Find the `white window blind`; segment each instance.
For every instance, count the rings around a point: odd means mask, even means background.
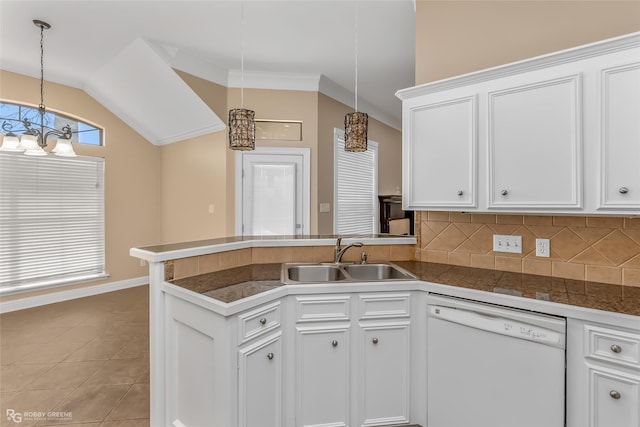
[[[104,196],[104,159],[89,157],[63,158],[55,156],[32,157],[14,153],[0,153],[0,293],[4,294],[33,289],[96,279],[105,277]]]
[[[344,152],[344,131],[335,128],[334,136],[334,234],[378,234],[377,222],[378,212],[377,196],[378,182],[378,144],[372,141],[368,141],[368,149],[364,152]]]

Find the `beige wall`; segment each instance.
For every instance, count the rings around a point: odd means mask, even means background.
[[[417,259],[453,264],[636,286],[640,286],[640,237],[638,220],[621,218],[565,217],[523,215],[469,215],[453,212],[423,212],[416,218],[417,232],[420,237],[416,253]],[[416,85],[511,62],[633,32],[640,31],[640,1],[418,1],[416,16]],[[494,254],[492,250],[492,233],[523,235],[524,254]],[[536,237],[551,238],[551,258],[534,257],[532,245]]]
[[[184,241],[193,241],[227,236],[227,213],[226,206],[227,190],[226,140],[224,132],[219,132],[163,146],[161,150],[161,176],[162,206],[161,210],[162,232],[160,239],[163,243],[172,243]],[[213,213],[209,213],[209,205],[213,205]]]
[[[227,143],[225,130],[214,133],[167,145],[161,147],[161,181],[162,203],[161,212],[162,230],[159,239],[164,243],[172,243],[184,241],[192,241],[227,236],[228,213],[227,208]],[[180,76],[221,119],[225,120],[227,112],[227,88],[183,72],[177,71]],[[209,205],[213,205],[213,213],[209,213]]]
[[[640,1],[442,1],[418,0],[416,15],[416,85],[568,48],[640,30]]]
[[[138,277],[148,275],[148,268],[139,266],[139,260],[129,256],[129,248],[159,243],[160,229],[160,149],[154,146],[81,90],[57,84],[45,82],[45,101],[47,108],[67,113],[105,127],[105,146],[101,147],[75,144],[74,148],[79,155],[99,156],[105,158],[105,218],[106,240],[106,270],[111,276],[108,280],[10,296],[2,299],[7,300]],[[0,98],[35,105],[39,104],[39,80],[0,69]]]
[[[332,208],[330,213],[318,213],[318,234],[333,234],[333,208],[334,186],[333,179],[334,153],[333,148],[334,128],[344,129],[344,116],[353,109],[323,94],[319,94],[318,99],[318,168],[320,172],[318,180],[318,197],[319,203],[330,203]],[[381,123],[376,120],[369,118],[368,139],[379,143],[378,150],[379,163],[378,168],[378,194],[395,194],[397,189],[401,190],[402,174],[402,150],[401,145],[402,137],[401,132]]]

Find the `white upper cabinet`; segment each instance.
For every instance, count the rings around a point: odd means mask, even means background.
[[[476,111],[477,100],[475,96],[466,96],[460,98],[440,100],[417,98],[409,102],[405,111],[408,115],[404,132],[413,143],[404,145],[404,194],[410,209],[426,208],[435,209],[449,208],[454,209],[476,207],[475,199],[477,140]]]
[[[488,97],[489,203],[490,208],[568,209],[581,207],[581,146],[580,75],[531,82],[523,81],[517,86],[489,92]]]
[[[508,213],[640,215],[640,32],[493,68],[401,90],[396,94],[403,102],[403,208],[413,209]]]
[[[635,210],[640,210],[640,57],[636,63],[605,69],[601,73],[601,151],[601,194],[600,209]]]

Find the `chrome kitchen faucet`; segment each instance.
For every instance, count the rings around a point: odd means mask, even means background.
[[[349,248],[354,247],[362,247],[364,243],[360,242],[355,242],[348,245],[341,249],[341,245],[342,237],[338,237],[336,243],[334,257],[334,263],[340,263],[342,258],[344,254]]]

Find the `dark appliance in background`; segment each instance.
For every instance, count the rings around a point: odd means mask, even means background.
[[[380,233],[389,234],[414,235],[414,212],[402,210],[402,195],[379,195],[379,211]]]

